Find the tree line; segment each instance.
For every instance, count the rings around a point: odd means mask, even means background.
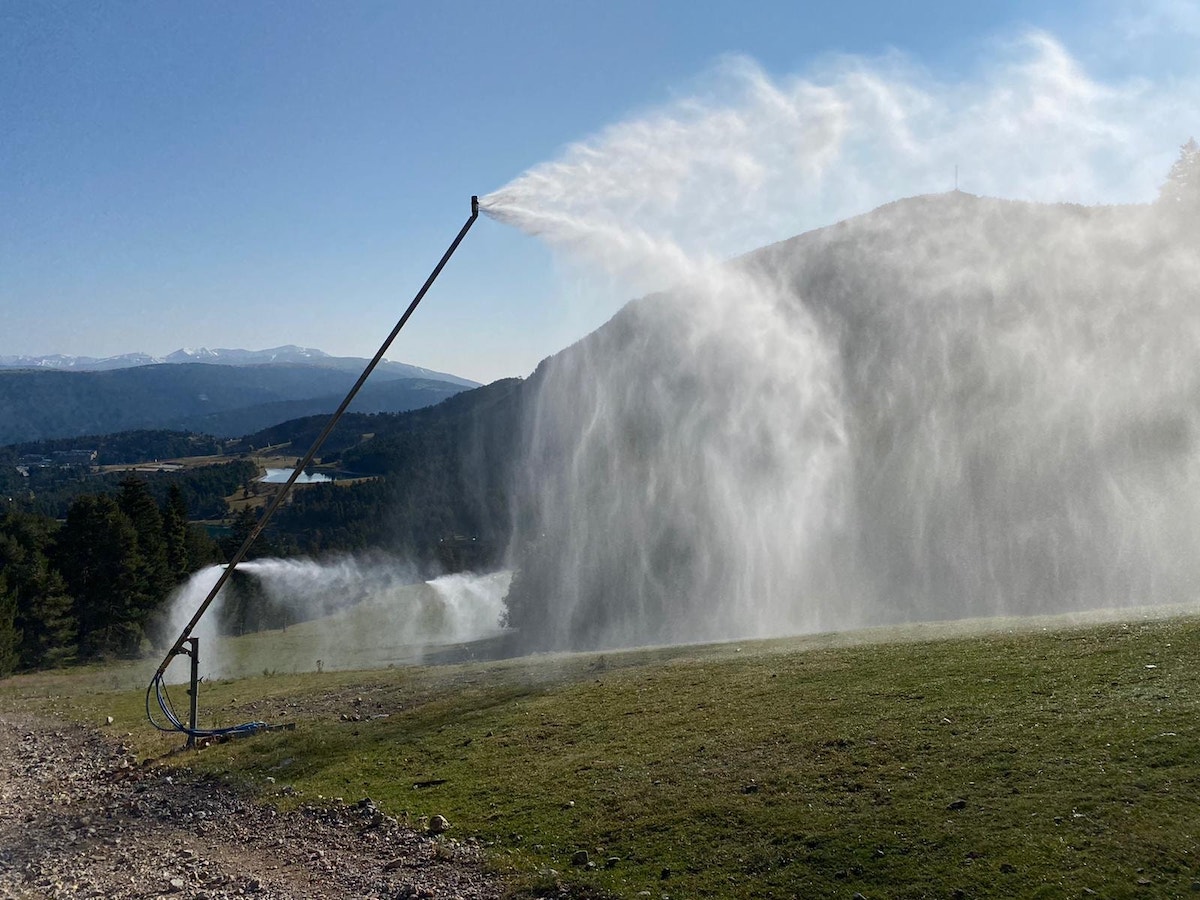
[[[0,504],[62,519],[76,498],[82,495],[116,491],[128,472],[92,473],[80,468],[30,468],[24,476],[13,466],[0,465]],[[138,473],[158,502],[164,503],[172,486],[180,491],[192,516],[196,518],[219,519],[229,515],[225,498],[259,475],[257,466],[248,459],[236,460],[174,471]]]
[[[217,543],[188,514],[217,518],[229,515],[223,499],[256,475],[254,464],[244,460],[170,475],[83,477],[49,470],[24,479],[0,466],[0,502],[13,497],[0,519],[0,673],[99,658],[136,655],[144,647],[171,590],[200,567],[229,558],[256,525],[258,512],[246,508],[232,518],[230,533]],[[325,449],[323,462],[376,478],[354,484],[317,485],[296,492],[255,546],[253,556],[320,554],[378,548],[406,551],[415,562],[452,568],[469,549],[471,565],[497,563],[511,529],[530,531],[515,479],[536,393],[537,372],[528,382],[508,380],[459,394],[437,405],[398,415],[349,414]],[[1200,145],[1189,139],[1159,192],[1159,207],[1189,229],[1200,223]],[[536,580],[544,557],[554,557],[552,534],[528,541],[518,551],[518,576],[509,599],[513,611],[527,620],[537,619],[553,595]],[[227,607],[222,626],[231,633],[278,625],[281,618],[246,586]],[[323,416],[282,423],[224,449],[283,444],[305,447],[326,420]],[[208,448],[179,434],[155,433],[156,449]],[[109,453],[133,459],[138,438],[112,442]]]
[[[1177,159],[1169,171],[1166,179],[1160,189],[1159,202],[1166,207],[1194,217],[1200,210],[1200,146],[1194,138],[1190,138],[1187,142],[1181,146]]]
[[[0,463],[10,464],[27,455],[51,455],[54,451],[84,449],[95,450],[97,454],[96,465],[138,464],[173,458],[223,455],[225,442],[210,435],[184,431],[142,429],[111,433],[17,443],[0,447]]]
[[[138,656],[156,630],[170,592],[198,568],[230,558],[257,524],[261,511],[248,507],[231,516],[223,498],[250,484],[258,469],[246,459],[181,472],[96,475],[65,469],[31,469],[29,479],[13,475],[6,512],[0,515],[0,674],[100,658]],[[507,520],[509,473],[519,432],[520,381],[512,380],[461,394],[430,409],[400,415],[356,416],[324,461],[377,477],[354,484],[315,485],[297,491],[254,546],[249,558],[398,548],[430,569],[452,568],[463,548],[444,546],[458,535],[470,539],[471,564],[504,546],[493,528]],[[238,634],[288,622],[245,578],[234,585],[219,622],[225,633]],[[317,421],[304,420],[275,427],[274,442],[301,443]],[[229,531],[215,542],[201,526],[188,524],[188,515],[229,519]]]
[[[91,494],[75,497],[62,522],[34,512],[10,508],[0,519],[0,674],[104,658],[135,656],[143,649],[172,589],[199,568],[222,560],[221,550],[202,527],[189,522],[187,503],[178,485],[170,485],[162,502],[156,501],[144,480],[126,476],[116,494]]]

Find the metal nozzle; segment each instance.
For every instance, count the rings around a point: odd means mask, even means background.
[[[479,211],[479,199],[477,195],[473,195],[471,198],[471,212],[473,217],[477,216]]]

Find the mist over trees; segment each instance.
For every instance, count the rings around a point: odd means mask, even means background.
[[[1200,146],[1194,138],[1191,138],[1181,147],[1179,157],[1172,166],[1160,191],[1159,200],[1162,204],[1178,209],[1183,209],[1191,213],[1200,213]]]
[[[12,509],[0,517],[0,674],[99,658],[135,656],[141,651],[168,594],[188,573],[219,560],[220,552],[202,527],[187,522],[187,510],[180,490],[170,491],[166,503],[158,505],[144,481],[127,476],[117,495],[93,494],[78,496],[71,504],[62,523],[34,512]]]
[[[715,361],[699,362],[677,345],[681,318],[653,296],[629,305],[606,326],[546,362],[528,380],[508,379],[402,415],[348,414],[325,449],[322,463],[370,478],[298,489],[256,544],[251,557],[388,550],[431,570],[458,565],[452,544],[469,541],[472,567],[511,565],[516,571],[508,599],[509,621],[533,646],[568,645],[636,632],[641,640],[678,638],[677,622],[697,622],[692,598],[746,592],[734,576],[741,561],[774,558],[763,548],[804,512],[786,503],[768,520],[712,535],[710,510],[695,502],[704,479],[735,472],[723,497],[739,498],[763,471],[767,446],[747,454],[742,430],[726,428],[755,392],[730,389],[746,381],[738,367],[762,364],[757,344],[714,379]],[[958,558],[978,504],[949,489],[929,500],[923,538],[910,534],[905,476],[931,477],[931,457],[915,450],[930,417],[920,403],[934,403],[943,421],[970,422],[988,402],[1027,402],[1029,367],[1004,371],[986,354],[993,329],[1120,290],[1146,305],[1181,296],[1178,272],[1195,253],[1189,230],[1200,225],[1200,144],[1189,138],[1170,168],[1154,206],[1095,208],[988,201],[966,195],[914,198],[749,255],[776,273],[834,340],[829,351],[856,412],[859,477],[842,498],[839,514],[858,516],[835,549],[875,561],[872,576],[911,604],[895,616],[940,616],[926,574],[937,571],[961,612],[987,593]],[[230,512],[224,501],[258,474],[250,459],[138,477],[48,469],[17,476],[14,463],[29,447],[0,449],[0,492],[12,500],[0,520],[0,673],[141,652],[171,590],[204,565],[228,559],[257,524],[257,509]],[[1052,519],[1074,502],[1083,520],[1121,529],[1102,490],[1082,484],[1086,468],[1075,458],[1066,477],[1040,456],[1042,467],[1010,471],[1010,458],[990,444],[968,448],[974,490],[1003,499],[1015,522],[1025,508],[1046,511],[1039,537],[1006,549],[1033,597],[1070,589],[1085,599],[1097,591],[1085,578],[1064,588],[1061,560],[1049,558]],[[890,401],[909,405],[886,421],[875,413],[879,385],[904,386],[909,344],[936,339],[933,330],[906,333],[902,326],[936,288],[939,315],[977,317],[980,328],[955,334],[953,363],[933,367]],[[157,454],[308,444],[326,420],[317,416],[283,423],[228,445],[172,431],[110,436],[101,451],[113,460],[138,461],[140,441]],[[1141,465],[1173,452],[1182,426],[1142,410],[1128,422],[1113,416],[1110,444],[1093,447],[1064,425],[1101,474],[1121,446]],[[707,473],[698,465],[673,495],[662,486],[683,466],[681,449],[707,448],[718,425],[733,432],[720,466]],[[225,610],[225,629],[237,633],[278,622],[247,588]],[[613,387],[611,434],[592,440],[589,457],[578,451],[595,422],[593,393],[602,376]],[[1099,249],[1081,262],[1045,252],[1064,234]],[[1102,546],[1079,543],[1080,573],[1100,572],[1108,562]],[[629,527],[629,509],[613,502],[615,492],[640,490],[639,484],[657,487],[625,498],[654,532]],[[230,530],[218,543],[189,518],[221,519]],[[670,419],[685,407],[697,422],[692,433]],[[951,262],[952,278],[936,267],[958,245],[963,263]],[[1006,276],[962,287],[989,265]],[[645,631],[646,610],[662,621],[661,633]],[[998,547],[1017,529],[988,531]],[[1150,327],[1131,313],[1122,330]],[[628,609],[612,598],[638,598],[639,610]],[[559,379],[559,397],[544,391],[550,377]],[[698,559],[717,574],[700,580]],[[1015,432],[1026,420],[1015,413],[1007,424]],[[726,390],[722,408],[707,389]],[[915,253],[941,235],[936,251]],[[1103,349],[1116,331],[1094,338]],[[976,548],[991,564],[996,553]]]
[[[47,442],[0,449],[0,470],[10,510],[0,519],[0,572],[6,576],[0,598],[0,674],[109,656],[132,656],[142,651],[172,589],[205,565],[228,560],[256,525],[261,511],[247,506],[231,514],[225,500],[258,476],[256,463],[244,458],[175,472],[89,473],[81,469],[31,468],[24,478],[14,468],[22,454],[46,454]],[[433,571],[445,566],[443,539],[470,536],[471,562],[492,565],[499,561],[509,505],[508,480],[519,430],[520,380],[511,379],[452,398],[433,408],[400,414],[350,414],[329,445],[324,461],[373,477],[363,481],[310,486],[297,491],[254,545],[248,558],[324,554],[372,549],[399,550]],[[245,584],[240,584],[226,610],[226,628],[234,633],[276,626],[284,620]],[[306,445],[325,422],[319,417],[281,424],[240,443]],[[198,444],[176,434],[144,432],[149,448],[194,447]],[[105,439],[128,460],[139,461],[136,440],[120,434]],[[226,520],[229,531],[215,541],[192,517]],[[56,442],[52,449],[75,449],[76,442]]]
[[[418,564],[440,564],[439,545],[457,536],[476,538],[488,563],[497,565],[503,552],[511,520],[513,468],[519,456],[524,424],[525,381],[507,379],[458,395],[438,405],[374,424],[379,431],[372,440],[348,447],[336,457],[343,468],[378,478],[350,485],[330,484],[314,485],[296,493],[291,503],[278,512],[269,530],[277,540],[307,554],[374,549],[400,550]]]

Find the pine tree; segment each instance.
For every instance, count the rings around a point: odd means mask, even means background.
[[[117,504],[132,524],[137,534],[138,553],[141,558],[142,568],[139,576],[143,581],[140,592],[145,598],[147,613],[162,603],[179,580],[174,577],[168,559],[163,520],[158,507],[145,482],[134,477],[121,480]]]
[[[138,534],[133,524],[108,495],[82,495],[72,503],[59,537],[56,557],[75,605],[74,612],[79,624],[80,651],[86,656],[130,655],[137,652],[144,634],[144,625],[152,604],[146,592],[146,567],[138,549]]]
[[[1181,148],[1179,157],[1173,165],[1160,191],[1159,202],[1177,211],[1200,212],[1200,146],[1194,138],[1190,138]]]
[[[46,517],[12,511],[0,520],[0,571],[6,572],[9,589],[16,597],[16,626],[21,635],[19,667],[29,669],[61,664],[75,656],[76,625],[72,611],[73,603],[60,574],[51,564],[47,555],[51,550],[54,522]]]
[[[218,544],[201,524],[189,523],[187,530],[186,548],[187,554],[187,569],[189,573],[194,572],[206,566],[220,563],[225,559]]]
[[[191,572],[188,548],[188,534],[189,528],[187,507],[182,492],[177,483],[173,483],[169,486],[166,500],[161,510],[162,527],[165,549],[169,572],[174,583],[178,584],[185,580]]]
[[[38,560],[33,590],[27,598],[22,598],[20,620],[23,626],[22,667],[40,668],[64,665],[73,659],[77,650],[76,644],[77,624],[73,611],[74,603],[60,574],[50,567],[44,556]]]
[[[249,506],[243,508],[232,518],[230,534],[220,540],[220,547],[228,562],[233,557],[257,526],[260,512]],[[266,533],[261,533],[246,555],[246,560],[277,555],[275,546]]]
[[[189,512],[182,490],[177,483],[171,483],[161,511],[163,534],[169,570],[174,584],[179,585],[193,573],[206,566],[224,561],[221,549],[202,525],[189,522]]]
[[[10,589],[4,572],[0,571],[0,677],[10,674],[16,669],[19,659],[18,650],[21,639],[21,634],[17,626],[17,602],[15,593]]]

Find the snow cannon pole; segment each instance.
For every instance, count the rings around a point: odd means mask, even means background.
[[[478,196],[471,196],[471,214],[383,343],[331,417],[306,454],[274,497],[267,509],[229,563],[223,570],[218,580],[181,633],[157,669],[150,688],[160,681],[170,662],[182,652],[185,643],[203,615],[224,586],[287,495],[302,472],[308,467],[331,432],[367,379],[377,366],[477,219],[479,214]]]

